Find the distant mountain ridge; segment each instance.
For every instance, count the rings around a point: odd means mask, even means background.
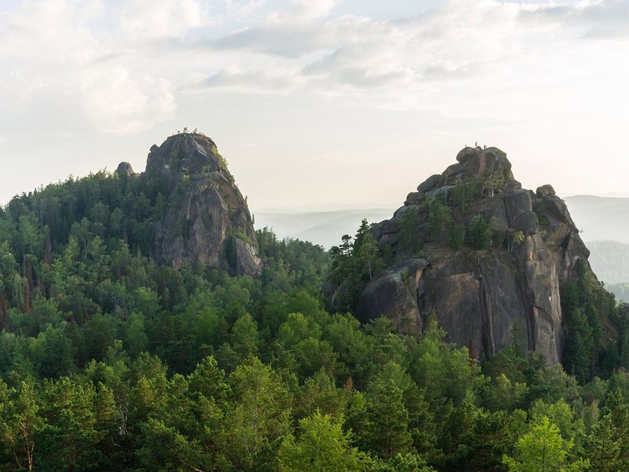
[[[584,195],[580,195],[565,198],[574,221],[581,232],[581,236],[585,241],[610,240],[629,243],[629,198],[603,197]]]
[[[599,279],[609,284],[624,283],[629,282],[629,244],[616,241],[600,240],[588,242],[588,247],[591,251],[590,262]]]
[[[334,211],[315,211],[303,212],[277,211],[254,211],[256,229],[267,227],[272,228],[275,234],[280,238],[289,237],[308,241],[322,246],[327,249],[340,243],[343,234],[354,235],[362,220],[366,218],[371,223],[376,223],[389,217],[395,208],[371,208],[369,209],[342,209]]]

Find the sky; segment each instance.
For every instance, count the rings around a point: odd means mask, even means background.
[[[45,184],[130,162],[136,171],[143,171],[149,148],[185,127],[202,131],[216,142],[252,209],[307,210],[355,207],[389,207],[400,205],[419,183],[453,163],[460,149],[475,142],[501,148],[511,160],[515,176],[527,189],[551,182],[560,196],[628,192],[629,157],[629,0],[504,2],[491,0],[47,0],[0,0],[0,205],[16,195]]]

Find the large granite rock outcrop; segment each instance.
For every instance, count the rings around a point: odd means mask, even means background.
[[[372,231],[382,251],[392,251],[399,262],[364,289],[356,314],[364,322],[384,314],[398,323],[411,321],[421,331],[430,317],[434,317],[447,332],[450,341],[470,347],[477,359],[489,356],[513,343],[513,333],[522,333],[520,341],[526,348],[542,353],[551,365],[561,361],[564,339],[560,301],[560,285],[569,278],[578,279],[577,261],[584,260],[586,265],[589,252],[583,243],[565,204],[548,184],[534,191],[524,190],[514,178],[506,154],[497,148],[465,148],[457,156],[457,162],[440,175],[431,176],[407,197],[405,204],[392,218],[375,225]],[[429,203],[436,198],[443,202],[450,208],[453,225],[466,228],[469,234],[471,222],[476,215],[482,215],[487,222],[491,221],[494,235],[491,248],[479,250],[466,245],[462,250],[453,250],[448,241],[435,241],[430,230]],[[421,260],[404,246],[401,237],[401,228],[408,212],[413,212],[412,239],[421,246]],[[491,199],[482,187],[488,178],[496,173],[505,180]],[[458,197],[462,186],[467,185],[478,193],[463,205]]]
[[[146,170],[139,178],[144,179],[149,188],[156,186],[166,199],[162,215],[152,223],[152,252],[157,259],[175,268],[198,264],[228,270],[231,274],[256,276],[261,273],[262,265],[252,220],[248,207],[214,142],[205,135],[185,133],[169,137],[161,146],[152,146],[148,156]],[[118,169],[119,173],[128,174],[133,171],[123,163]]]

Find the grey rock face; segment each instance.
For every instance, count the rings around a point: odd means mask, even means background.
[[[227,270],[236,275],[258,276],[261,272],[262,262],[258,254],[258,248],[251,216],[246,203],[212,140],[200,134],[181,134],[170,137],[160,146],[153,146],[148,156],[146,172],[142,176],[160,187],[168,197],[164,216],[153,224],[153,246],[156,257],[176,268],[198,264]]]
[[[532,211],[532,200],[529,192],[525,190],[521,190],[505,196],[504,201],[508,219],[510,225],[514,225],[519,218],[526,213]]]
[[[422,321],[418,305],[417,294],[418,285],[428,263],[425,259],[409,259],[393,267],[371,284],[367,288],[362,295],[358,310],[361,322],[367,322],[372,319],[382,316],[386,316],[400,325],[406,320],[412,324],[415,329],[421,331]]]
[[[432,176],[417,188],[423,197],[437,196],[449,206],[454,224],[465,225],[469,232],[471,220],[478,214],[493,223],[497,239],[489,249],[475,250],[469,244],[459,251],[451,249],[449,241],[435,241],[431,239],[428,220],[429,209],[413,193],[391,219],[375,225],[373,232],[381,250],[390,249],[398,260],[408,257],[408,250],[400,245],[400,223],[405,213],[414,208],[417,214],[413,237],[423,242],[421,263],[412,258],[400,262],[365,288],[356,315],[363,321],[384,315],[399,323],[408,318],[421,330],[432,313],[447,332],[449,341],[470,347],[477,358],[490,356],[512,343],[513,333],[521,333],[519,341],[526,348],[542,353],[551,365],[561,361],[564,340],[559,287],[565,280],[578,278],[577,261],[587,259],[589,252],[583,243],[563,201],[556,196],[551,186],[543,186],[535,193],[522,189],[511,173],[511,165],[504,152],[496,148],[465,148],[457,156],[458,164],[449,167],[442,176]],[[484,192],[467,202],[464,209],[455,197],[457,184],[483,186],[483,182],[497,171],[504,175],[505,185],[492,199]]]
[[[430,177],[416,188],[419,193],[425,193],[430,190],[437,187],[440,183],[442,179],[442,174],[435,174]]]
[[[117,174],[121,176],[129,176],[134,174],[133,168],[132,167],[130,163],[126,162],[121,162],[118,166],[115,172]]]
[[[459,152],[456,158],[458,162],[462,164],[464,172],[476,178],[480,178],[486,175],[490,175],[498,171],[502,172],[507,179],[511,171],[511,164],[508,160],[505,153],[498,148],[492,147],[485,149],[468,147]]]
[[[551,185],[547,184],[537,188],[536,193],[537,196],[541,198],[545,197],[554,196],[556,195],[554,188]]]
[[[412,204],[417,205],[421,204],[421,198],[423,194],[419,192],[410,192],[407,196],[407,197],[405,201],[405,205],[410,205]]]

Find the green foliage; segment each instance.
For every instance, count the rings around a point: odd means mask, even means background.
[[[492,174],[484,180],[483,185],[483,194],[486,190],[488,197],[492,198],[498,193],[502,192],[505,188],[506,182],[504,174],[501,170],[498,170]]]
[[[277,452],[278,442],[289,430],[289,421],[291,397],[285,385],[271,368],[263,364],[256,358],[250,358],[245,364],[241,364],[229,377],[234,405],[225,418],[226,428],[227,453],[230,460],[239,470],[260,470],[259,464],[272,462]]]
[[[592,334],[592,330],[587,321],[587,317],[579,310],[575,310],[571,313],[566,313],[565,322],[568,327],[568,333],[566,341],[564,357],[564,366],[567,372],[571,373],[581,382],[586,381],[590,375],[590,362],[593,343]]]
[[[544,417],[532,427],[530,431],[520,438],[516,444],[514,457],[505,456],[504,463],[508,466],[509,471],[518,472],[574,471],[587,470],[589,463],[582,460],[570,461],[566,460],[572,448],[572,443],[563,439],[557,426],[550,422],[548,418]]]
[[[421,240],[417,239],[416,230],[419,222],[418,217],[419,209],[415,206],[410,206],[406,212],[403,215],[400,222],[399,237],[398,247],[403,251],[407,251],[411,256],[417,254],[421,249]]]
[[[621,470],[625,470],[629,465],[629,410],[620,395],[620,391],[612,391],[608,397],[605,416],[593,426],[587,442],[586,451],[591,464],[591,470],[603,472]]]
[[[410,447],[413,441],[409,426],[409,414],[404,404],[403,397],[403,392],[392,379],[386,380],[378,380],[371,384],[368,390],[367,403],[367,414],[368,420],[365,427],[364,438],[370,449],[384,459],[390,459],[399,454],[410,452]]]
[[[333,295],[335,308],[340,311],[352,311],[356,308],[359,297],[366,283],[378,277],[385,268],[384,256],[380,251],[368,225],[367,220],[363,220],[353,241],[349,235],[343,235],[342,244],[331,249],[332,265],[329,278],[335,292]]]
[[[455,203],[460,206],[461,212],[467,212],[468,206],[472,199],[470,193],[470,189],[469,185],[463,182],[458,182],[452,189],[453,198]]]
[[[233,237],[249,244],[253,244],[253,243],[252,239],[248,236],[242,228],[235,228],[228,230],[228,234]]]
[[[291,434],[285,439],[279,452],[280,470],[288,472],[356,472],[366,470],[367,456],[351,446],[351,440],[350,435],[342,430],[342,416],[340,421],[335,421],[330,417],[317,411],[311,416],[299,421],[300,435],[296,440]]]
[[[488,224],[486,219],[480,214],[473,217],[470,224],[469,234],[470,236],[470,243],[473,248],[480,250],[489,249],[491,240],[491,229]]]
[[[228,164],[225,158],[219,153],[218,153],[216,149],[214,149],[215,153],[218,158],[220,167],[223,172],[223,173],[232,184],[235,180],[233,176],[229,170]]]
[[[568,372],[576,376],[579,381],[583,383],[592,379],[597,375],[608,377],[622,363],[624,330],[625,326],[624,318],[619,314],[614,295],[607,292],[597,283],[594,275],[585,261],[579,260],[576,265],[580,276],[577,282],[570,280],[563,284],[561,288],[561,303],[566,336],[563,364]],[[602,343],[604,322],[617,326],[620,332],[620,345],[608,342],[604,347]]]
[[[460,250],[463,248],[466,235],[466,230],[465,226],[460,224],[456,224],[453,228],[451,235],[451,248],[454,250]]]
[[[527,387],[525,383],[511,380],[502,372],[500,375],[490,380],[482,387],[483,403],[490,411],[512,411],[523,404],[525,396],[527,392]]]
[[[429,466],[426,462],[420,455],[411,453],[399,454],[388,460],[377,459],[370,468],[370,472],[435,472],[435,469]]]
[[[428,222],[430,235],[432,240],[438,242],[442,242],[446,241],[453,224],[452,216],[450,207],[438,198],[435,198],[427,203],[429,211]]]
[[[83,179],[71,180],[14,199],[0,213],[0,470],[243,471],[313,470],[415,471],[428,472],[534,470],[541,442],[554,446],[544,462],[557,470],[576,470],[588,459],[594,470],[626,470],[629,463],[629,376],[620,367],[629,367],[629,321],[582,264],[577,283],[567,283],[560,294],[566,322],[566,370],[548,367],[540,356],[525,352],[523,335],[514,329],[511,346],[479,365],[474,353],[445,342],[446,333],[430,320],[423,333],[405,333],[384,317],[363,326],[350,314],[363,287],[393,262],[393,250],[380,252],[367,222],[329,254],[321,247],[293,239],[278,240],[268,228],[255,233],[265,265],[261,278],[238,277],[202,267],[173,268],[156,263],[150,247],[152,219],[165,213],[171,193],[164,181],[140,182],[137,178],[100,173]],[[453,226],[445,201],[435,199],[428,212],[435,239],[461,249],[463,239],[473,240],[474,227]],[[400,234],[412,251],[418,214],[410,212]],[[482,220],[483,249],[492,245],[495,224]],[[618,342],[601,344],[611,323],[623,332]],[[337,295],[334,310],[326,310],[327,289]],[[467,186],[464,205],[479,197]]]
[[[506,243],[507,245],[507,249],[509,253],[513,252],[514,248],[523,243],[525,237],[523,232],[514,230],[510,228],[507,233],[507,239]]]

